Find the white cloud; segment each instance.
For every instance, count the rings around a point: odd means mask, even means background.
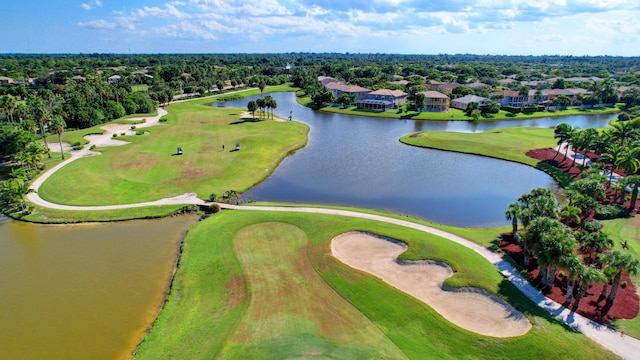
[[[87,22],[82,22],[78,23],[79,26],[89,28],[103,30],[112,30],[116,28],[117,24],[113,22],[108,22],[102,19],[98,19],[100,20],[95,20]]]
[[[100,0],[95,0],[92,2],[87,3],[83,3],[82,2],[81,7],[86,10],[90,10],[94,8],[95,7],[102,7],[102,1]]]

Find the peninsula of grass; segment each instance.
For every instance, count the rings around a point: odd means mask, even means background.
[[[224,211],[194,226],[183,243],[183,253],[165,306],[134,355],[135,359],[286,358],[296,357],[445,359],[528,358],[615,358],[581,334],[561,324],[528,300],[491,265],[472,251],[452,242],[408,228],[368,220],[330,215],[286,212]],[[512,338],[492,338],[471,333],[450,323],[423,303],[397,290],[371,275],[352,269],[331,256],[329,244],[333,237],[349,231],[366,231],[398,239],[407,243],[410,249],[400,257],[409,260],[430,258],[447,262],[456,273],[446,283],[453,286],[478,286],[496,294],[524,313],[534,326],[526,335]]]
[[[478,133],[465,133],[438,131],[422,132],[406,135],[400,138],[401,142],[409,145],[434,149],[479,155],[516,162],[534,167],[547,173],[555,179],[562,187],[566,187],[573,181],[573,177],[548,164],[525,155],[528,150],[546,148],[554,148],[556,144],[553,129],[545,128],[521,127],[501,128]]]
[[[207,106],[215,100],[209,98],[171,104],[167,108],[169,121],[145,129],[149,134],[137,136],[122,136],[118,138],[131,143],[125,146],[97,148],[103,155],[77,160],[64,167],[44,182],[39,191],[40,197],[55,203],[74,205],[100,205],[125,204],[156,200],[181,194],[195,192],[201,198],[208,199],[211,193],[221,195],[228,190],[243,191],[266,178],[288,154],[304,146],[307,140],[308,126],[298,122],[281,122],[262,119],[244,119],[240,117],[242,109],[224,108]],[[178,147],[183,149],[183,155],[175,155]],[[242,93],[248,96],[260,90],[253,90]],[[274,88],[268,90],[292,89],[288,87]],[[240,151],[235,150],[235,144],[240,144]]]
[[[75,211],[46,208],[39,206],[34,206],[34,211],[30,214],[26,215],[19,213],[4,212],[14,219],[36,223],[47,224],[61,224],[91,222],[107,222],[124,221],[136,219],[149,219],[160,218],[174,215],[183,212],[187,206],[183,205],[164,205],[162,206],[156,206],[110,210],[86,211]]]

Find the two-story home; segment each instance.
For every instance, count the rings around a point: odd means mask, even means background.
[[[449,96],[439,92],[430,90],[421,93],[425,95],[425,104],[424,111],[433,112],[444,112],[449,111],[450,107],[450,100]]]
[[[401,90],[379,89],[380,90],[373,91],[368,94],[366,98],[357,102],[357,108],[369,110],[378,110],[383,111],[392,109],[405,103],[407,99],[407,94]]]
[[[325,85],[326,88],[333,93],[336,98],[345,93],[352,95],[355,102],[360,101],[366,99],[367,95],[371,92],[370,90],[356,85],[348,85],[341,82],[330,82]]]

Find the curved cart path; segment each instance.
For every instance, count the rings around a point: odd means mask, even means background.
[[[560,304],[546,297],[526,280],[517,270],[497,253],[471,241],[442,230],[404,220],[378,215],[357,212],[348,210],[302,207],[255,206],[220,204],[222,209],[265,211],[275,211],[315,213],[354,217],[385,222],[402,226],[433,234],[457,243],[471,249],[493,264],[501,273],[537,305],[558,319],[584,334],[600,345],[625,359],[636,359],[640,353],[640,340],[617,332],[571,311]],[[95,154],[89,150],[92,144],[103,146],[116,145],[111,138],[112,134],[124,132],[130,129],[130,125],[109,124],[102,128],[106,130],[104,135],[92,136],[89,143],[81,150],[72,153],[71,158],[50,169],[40,176],[30,187],[33,191],[27,195],[28,200],[37,205],[50,208],[65,210],[106,210],[172,204],[193,204],[202,205],[211,203],[198,198],[195,194],[186,194],[144,203],[103,206],[74,206],[54,204],[40,198],[37,191],[41,184],[58,169],[79,158]],[[164,109],[159,108],[157,117],[145,117],[148,121],[135,127],[140,128],[154,125],[158,123],[159,118],[167,113]]]

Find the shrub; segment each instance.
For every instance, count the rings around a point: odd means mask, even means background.
[[[217,198],[217,195],[215,193],[211,193],[209,196],[209,201],[215,202]]]
[[[159,121],[160,122],[167,122],[168,120],[169,119],[165,116],[164,116],[160,118]]]
[[[73,145],[72,150],[76,151],[79,150],[80,150],[84,147],[81,145],[76,145],[78,146],[74,146]]]
[[[143,135],[146,133],[142,130],[138,130],[137,132],[136,130],[136,135]]]
[[[135,124],[134,126],[133,124],[130,128],[131,130],[135,130],[136,128]]]
[[[592,233],[596,232],[601,229],[601,224],[599,221],[593,220],[591,221],[587,221],[583,223],[583,228],[585,232]]]
[[[117,134],[115,133],[111,136],[114,138],[118,137],[117,136]]]
[[[607,205],[597,205],[595,209],[595,218],[599,220],[613,219],[618,218],[626,217],[628,213],[628,209],[621,205],[617,204],[611,204]]]
[[[625,281],[623,281],[620,285],[623,289],[627,287],[627,282]]]
[[[81,144],[82,145],[80,141],[78,141],[73,143],[72,142],[71,146],[74,147],[80,146],[81,148]]]
[[[127,134],[123,132],[124,133],[119,134],[122,136],[125,136]]]
[[[92,146],[91,144],[90,150],[94,150],[96,147],[96,146],[94,143]]]

